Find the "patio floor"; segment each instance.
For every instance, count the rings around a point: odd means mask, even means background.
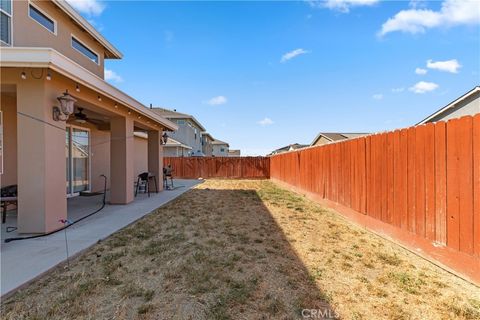
[[[58,264],[66,260],[65,235],[63,231],[44,237],[5,243],[4,239],[21,236],[16,231],[6,232],[7,227],[16,227],[16,215],[8,214],[6,223],[2,224],[1,233],[1,296],[34,279]],[[201,180],[187,180],[175,179],[174,184],[177,188],[171,191],[164,191],[157,194],[152,193],[150,197],[143,193],[138,195],[133,202],[127,205],[106,205],[102,211],[74,225],[67,229],[68,244],[70,256],[74,255],[142,217],[157,208],[174,199],[194,186],[202,182]],[[76,197],[68,200],[68,218],[74,221],[100,208],[102,201],[102,196]]]

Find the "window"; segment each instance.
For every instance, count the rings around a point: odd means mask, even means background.
[[[98,55],[88,48],[83,44],[76,39],[77,38],[72,37],[72,47],[77,50],[81,53],[83,54],[92,61],[98,64]]]
[[[56,24],[54,20],[50,18],[45,14],[37,8],[31,4],[29,4],[29,16],[34,20],[51,32],[55,34],[56,34]]]
[[[221,152],[225,152],[225,149],[223,148],[220,149]]]
[[[181,125],[185,124],[185,120],[177,120],[177,124]]]
[[[12,0],[0,0],[0,40],[4,43],[10,45],[11,43],[11,30],[12,8]]]

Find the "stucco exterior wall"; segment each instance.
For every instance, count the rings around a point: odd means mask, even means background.
[[[76,62],[80,65],[102,78],[104,77],[104,51],[102,45],[95,40],[85,32],[62,11],[57,8],[56,5],[49,1],[32,1],[32,3],[52,19],[56,21],[57,29],[56,35],[51,32],[34,20],[29,15],[29,1],[13,1],[12,32],[12,46],[17,47],[33,47],[52,48]],[[72,35],[76,37],[82,43],[97,54],[99,58],[98,64],[92,61],[84,55],[71,46],[71,39]]]
[[[450,119],[457,118],[468,115],[472,115],[480,113],[480,91],[468,98],[459,102],[454,107],[431,119],[428,122],[446,121]]]
[[[149,171],[148,170],[148,140],[143,138],[137,137],[135,135],[134,140],[134,172],[135,182],[137,177],[141,173]]]
[[[0,183],[2,187],[8,185],[17,184],[17,127],[16,104],[16,93],[5,93],[1,92],[1,99],[0,110],[2,111],[3,121],[3,164],[3,174],[0,175]]]
[[[91,190],[95,192],[103,191],[104,184],[104,180],[99,176],[103,174],[107,176],[107,189],[111,188],[110,187],[110,131],[101,131],[95,128],[91,129],[91,141],[90,139],[91,147]]]
[[[228,155],[228,151],[229,149],[227,145],[212,145],[212,154],[213,156],[222,157],[227,157]],[[223,148],[223,152],[222,150]]]
[[[323,145],[331,142],[329,141],[331,140],[326,139],[325,137],[321,136],[315,143],[314,145]]]

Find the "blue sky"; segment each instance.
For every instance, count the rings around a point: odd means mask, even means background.
[[[123,60],[108,60],[106,66],[110,82],[143,103],[169,108],[194,115],[214,137],[229,142],[230,147],[251,155],[265,154],[276,148],[292,143],[310,143],[318,132],[375,132],[411,126],[480,83],[480,2],[450,0],[429,2],[425,1],[332,0],[315,2],[187,2],[70,0],[72,4],[124,54]]]

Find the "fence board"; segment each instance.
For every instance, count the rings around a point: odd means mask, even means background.
[[[447,200],[446,179],[446,122],[440,122],[435,124],[435,238],[438,243],[445,245],[447,242],[447,224],[446,198]]]
[[[460,118],[458,136],[459,146],[459,184],[459,193],[460,197],[459,202],[459,239],[460,251],[470,254],[473,254],[473,185],[473,174],[472,170],[473,166],[472,141],[472,118],[470,117]]]
[[[266,157],[164,157],[164,166],[171,165],[174,171],[173,175],[177,178],[186,178],[190,179],[203,178],[221,178],[244,179],[261,178],[266,179],[270,178],[270,158]],[[282,164],[277,162],[277,165]],[[277,178],[284,178],[280,176]]]
[[[474,230],[474,253],[480,258],[480,113],[473,117],[472,134],[473,138],[472,142],[473,146],[473,194],[474,197],[473,210],[474,224],[473,222]]]
[[[459,250],[459,176],[460,172],[459,163],[459,152],[458,147],[461,143],[458,136],[459,127],[458,124],[458,119],[447,121],[447,152],[446,150],[447,158],[447,245],[455,250]]]
[[[480,256],[480,114],[473,117],[469,116],[444,122],[432,123],[330,144],[273,156],[271,160],[271,176],[323,198],[340,204],[368,216],[361,219],[376,219],[376,223],[384,222],[381,228],[393,227],[398,229],[393,237],[402,238],[408,237],[421,238],[430,244],[449,246],[447,251],[462,254],[450,256],[447,264],[453,261],[462,260],[466,256],[474,258],[476,262],[464,263],[462,267],[469,272],[477,267]]]

